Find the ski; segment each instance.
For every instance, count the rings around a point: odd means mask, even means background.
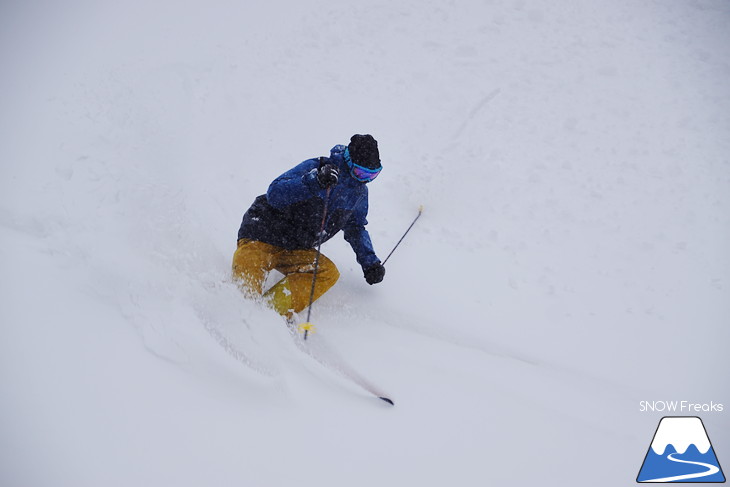
[[[290,329],[294,341],[296,345],[300,350],[325,367],[337,373],[341,376],[356,384],[364,390],[381,400],[393,406],[394,402],[388,395],[384,393],[354,369],[335,352],[320,335],[313,339],[311,337],[305,341],[298,330],[290,325]],[[308,333],[312,331],[311,323],[310,326],[303,330]]]

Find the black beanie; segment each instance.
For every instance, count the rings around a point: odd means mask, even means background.
[[[363,135],[357,134],[352,136],[348,149],[353,162],[361,166],[371,169],[375,169],[381,166],[377,141],[369,134]]]

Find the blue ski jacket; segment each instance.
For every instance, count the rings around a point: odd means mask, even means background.
[[[327,216],[321,241],[327,241],[340,231],[344,230],[344,237],[354,250],[358,263],[365,269],[380,262],[374,251],[370,237],[366,229],[368,208],[368,187],[350,176],[350,170],[343,158],[345,145],[335,145],[328,158],[314,158],[306,160],[277,178],[271,183],[266,194],[258,196],[244,215],[238,234],[238,239],[249,239],[263,242],[290,250],[315,248],[319,242],[326,190],[322,189],[317,180],[317,172],[320,164],[335,164],[340,170],[339,182],[330,190]]]

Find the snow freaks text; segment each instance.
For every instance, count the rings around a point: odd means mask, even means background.
[[[667,401],[662,400],[658,401],[639,401],[639,412],[665,412],[688,413],[711,412],[723,412],[724,407],[722,403],[708,402],[710,403],[696,403],[684,400],[680,401]]]

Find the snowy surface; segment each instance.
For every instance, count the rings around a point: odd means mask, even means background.
[[[657,455],[663,455],[667,446],[671,444],[679,454],[684,453],[690,445],[695,445],[700,453],[704,454],[710,449],[711,444],[700,419],[689,417],[668,417],[662,419],[652,442],[651,447]]]
[[[7,0],[0,3],[0,453],[0,486],[306,486],[441,485],[611,486],[632,484],[662,413],[639,412],[639,401],[673,400],[724,403],[726,411],[701,414],[721,463],[730,463],[730,53],[730,4],[724,0],[466,1],[405,0],[369,2],[311,0],[263,2],[142,0],[64,2]],[[371,186],[370,233],[383,258],[423,204],[426,213],[388,264],[384,283],[368,287],[347,244],[338,236],[322,248],[340,267],[342,278],[312,312],[321,337],[397,402],[391,408],[297,351],[279,317],[242,297],[228,277],[240,216],[273,178],[304,159],[326,153],[355,133],[371,133],[379,140],[385,170]]]

